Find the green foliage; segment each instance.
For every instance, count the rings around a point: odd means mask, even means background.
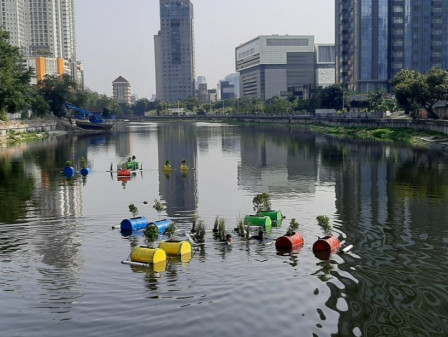
[[[446,70],[433,68],[427,76],[416,71],[405,69],[400,71],[397,75],[395,79],[391,82],[394,88],[395,95],[398,103],[407,113],[410,113],[416,109],[423,108],[427,111],[429,118],[438,119],[439,117],[433,110],[434,104],[441,100],[448,100],[448,71]]]
[[[132,213],[133,217],[136,217],[137,213],[138,215],[138,210],[137,206],[136,206],[132,203],[127,207],[129,207],[129,211]]]
[[[164,206],[159,199],[154,199],[154,202],[153,207],[158,213],[162,212],[165,208]]]
[[[206,230],[205,224],[203,220],[199,220],[197,223],[197,228],[196,232],[195,237],[196,238],[198,242],[204,242]]]
[[[157,240],[159,235],[159,231],[157,226],[153,224],[154,225],[149,225],[144,231],[143,233],[145,238],[145,241],[150,245],[155,241]]]
[[[298,229],[300,225],[295,218],[292,218],[290,222],[290,224],[287,230],[286,235],[289,236],[294,235],[294,234]]]
[[[73,167],[73,165],[72,161],[69,161],[69,160],[65,162],[65,167]]]
[[[84,169],[88,167],[88,163],[86,159],[83,157],[81,157],[80,161],[80,165],[82,169]]]
[[[271,209],[271,205],[270,196],[268,193],[264,192],[264,193],[259,194],[254,197],[252,203],[253,201],[253,207],[257,214],[264,211],[270,211]]]
[[[217,239],[222,240],[220,241],[225,241],[226,239],[226,220],[223,218],[219,218],[218,227]]]
[[[323,88],[319,90],[318,94],[320,98],[320,107],[326,109],[341,109],[344,105],[342,100],[344,95],[343,88],[339,85],[335,84],[330,86]]]
[[[332,231],[332,227],[330,223],[330,219],[326,216],[324,215],[320,215],[316,217],[316,219],[318,222],[318,224],[322,229],[325,235],[331,235]]]
[[[164,234],[170,238],[172,238],[173,237],[175,233],[177,228],[175,223],[173,222],[172,222],[169,227],[165,230]]]
[[[57,75],[46,75],[42,81],[39,81],[39,85],[40,91],[43,97],[49,102],[50,108],[54,115],[59,117],[63,117],[66,115],[66,111],[64,105],[65,102],[73,102],[75,95],[72,93],[76,92],[76,83],[72,80],[70,76],[65,74],[61,76]]]
[[[11,113],[20,112],[30,107],[32,100],[30,80],[33,74],[32,68],[25,69],[23,65],[23,59],[20,54],[19,49],[9,44],[9,34],[0,29],[0,119],[6,120],[7,113]]]
[[[240,236],[244,237],[245,235],[245,230],[246,230],[245,226],[244,221],[240,219],[237,226],[236,231],[239,235]]]

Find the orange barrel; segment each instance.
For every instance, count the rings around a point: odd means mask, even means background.
[[[159,263],[165,261],[166,261],[166,254],[164,250],[158,248],[154,249],[150,248],[137,246],[132,250],[131,257],[131,261],[135,262],[148,263],[146,264],[153,263]]]
[[[332,235],[331,236],[327,236],[323,238],[319,238],[313,245],[313,251],[321,252],[323,251],[327,252],[336,253],[340,248],[340,242],[339,240],[336,236]]]
[[[167,255],[181,255],[190,254],[191,256],[192,251],[192,247],[190,243],[187,241],[161,241],[159,245],[160,249],[164,250]]]
[[[131,176],[131,170],[129,169],[125,169],[123,170],[118,170],[118,177],[127,177]]]
[[[299,246],[303,246],[304,242],[304,238],[302,234],[299,232],[297,232],[290,236],[285,235],[280,237],[276,239],[275,245],[277,250],[293,250],[297,248],[299,248]]]

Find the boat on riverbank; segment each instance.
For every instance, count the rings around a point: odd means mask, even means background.
[[[76,125],[80,128],[87,130],[105,131],[106,132],[111,130],[113,126],[113,124],[109,124],[104,122],[100,123],[99,121],[98,123],[87,120],[76,120]]]

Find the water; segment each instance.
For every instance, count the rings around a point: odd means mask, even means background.
[[[448,336],[447,242],[448,160],[439,153],[403,146],[332,139],[285,126],[238,126],[204,123],[131,124],[128,131],[105,136],[59,137],[32,144],[2,149],[0,153],[0,270],[1,311],[0,320],[3,336],[123,336],[132,335],[203,336]],[[205,221],[210,233],[216,216],[225,217],[230,232],[244,215],[253,213],[252,197],[261,192],[269,192],[274,209],[280,209],[287,216],[282,227],[274,228],[267,242],[235,240],[231,246],[216,242],[209,232],[203,248],[197,250],[191,260],[171,259],[163,270],[135,268],[122,264],[134,246],[144,243],[141,235],[125,236],[111,228],[130,216],[127,205],[134,203],[142,215],[153,221],[167,216],[175,220],[179,229],[189,230],[195,213]],[[322,234],[315,219],[317,215],[328,215],[332,221],[335,233],[346,243],[354,246],[350,253],[333,255],[327,260],[321,260],[312,253],[312,243]],[[297,254],[276,253],[273,239],[284,234],[291,218],[297,218],[306,243]],[[124,183],[106,171],[135,154],[145,169]],[[79,169],[80,157],[86,157],[93,171],[89,176],[67,179],[61,174],[65,161],[72,160]],[[170,160],[176,169],[167,179],[162,170],[165,160]],[[155,198],[166,203],[166,210],[159,215],[152,207]],[[177,169],[184,158],[192,168],[185,178]]]

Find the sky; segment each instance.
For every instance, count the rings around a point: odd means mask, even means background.
[[[86,88],[112,97],[112,83],[117,77],[122,76],[131,83],[131,93],[139,98],[151,98],[156,91],[155,80],[154,36],[160,30],[159,7],[159,0],[75,0],[76,24],[77,59],[83,62],[84,66]],[[235,48],[240,45],[260,35],[314,35],[315,43],[334,43],[334,0],[192,0],[194,8],[194,19],[196,76],[205,76],[209,88],[216,88],[217,83],[226,76],[235,72]]]

